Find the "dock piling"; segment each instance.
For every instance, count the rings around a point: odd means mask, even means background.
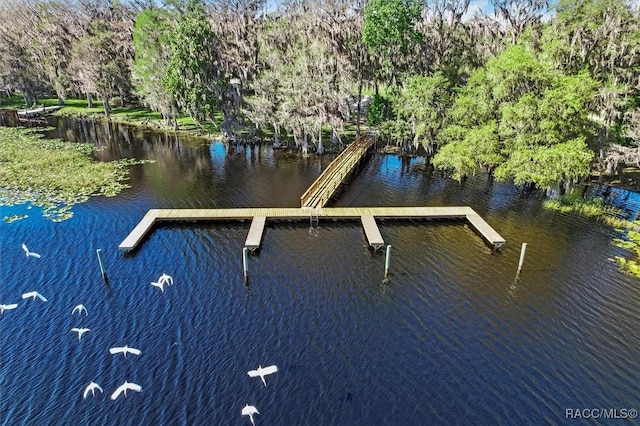
[[[101,255],[101,249],[97,249],[96,252],[99,263],[100,268],[101,272],[102,279],[106,282],[107,280],[106,274],[104,266]]]
[[[244,279],[245,285],[248,281],[248,254],[249,250],[246,246],[243,249],[243,265]]]
[[[388,273],[390,268],[391,260],[391,245],[387,245],[386,252],[385,266],[384,279],[387,280],[388,278]]]
[[[524,261],[527,245],[527,243],[523,243],[522,245],[519,262],[517,272],[517,276],[520,276]]]

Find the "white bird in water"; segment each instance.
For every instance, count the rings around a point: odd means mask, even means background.
[[[166,284],[170,287],[173,283],[173,278],[167,274],[165,273],[163,273],[160,277],[158,281],[160,283]]]
[[[83,395],[83,396],[86,400],[87,397],[89,392],[91,392],[93,397],[94,395],[95,397],[95,391],[96,389],[100,391],[102,394],[103,390],[97,383],[91,382],[85,389]]]
[[[37,291],[32,291],[30,292],[29,292],[22,294],[22,297],[23,299],[32,298],[34,301],[36,297],[40,299],[41,301],[46,302],[47,302],[47,299]]]
[[[5,310],[12,310],[17,308],[18,306],[18,304],[0,304],[0,314],[3,314]]]
[[[270,374],[274,373],[278,371],[277,365],[274,365],[263,368],[260,366],[255,370],[248,371],[248,375],[251,377],[257,377],[259,376],[264,384],[265,388],[267,385],[264,376]]]
[[[33,252],[29,251],[29,250],[25,244],[23,242],[22,247],[22,248],[25,252],[27,257],[29,257],[40,258],[41,256],[40,254]]]
[[[72,315],[76,313],[77,311],[80,316],[84,311],[85,315],[88,315],[87,311],[84,305],[82,304],[78,304],[72,311]]]
[[[164,291],[164,283],[163,281],[160,281],[156,282],[151,282],[151,285],[154,286],[159,287],[163,293]]]
[[[127,353],[131,353],[135,355],[140,355],[141,353],[140,349],[130,348],[126,345],[123,347],[116,347],[109,349],[109,350],[111,354],[123,353],[126,359],[126,357]]]
[[[80,340],[83,334],[92,330],[88,329],[89,328],[72,328],[71,331],[73,332],[77,332],[79,340]]]
[[[124,392],[125,398],[126,396],[126,391],[129,390],[135,391],[140,393],[142,389],[140,385],[134,383],[130,383],[126,381],[124,383],[116,389],[111,396],[112,401],[113,400],[117,399],[120,394]]]
[[[253,414],[260,414],[258,410],[257,410],[255,406],[251,406],[247,404],[246,404],[244,408],[242,409],[242,413],[243,417],[245,415],[249,416],[250,419],[253,425],[255,426],[255,423],[253,418]]]

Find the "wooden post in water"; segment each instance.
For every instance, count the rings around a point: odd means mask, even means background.
[[[106,282],[107,281],[106,274],[102,259],[101,254],[101,249],[97,249],[96,251],[98,259],[101,272],[102,279]]]
[[[243,249],[243,265],[244,279],[245,285],[248,281],[248,255],[249,249],[245,247]]]
[[[388,278],[388,273],[390,268],[391,260],[391,245],[387,245],[386,252],[385,266],[384,279],[387,280]]]
[[[523,243],[522,245],[519,262],[517,272],[517,276],[520,276],[524,261],[527,245],[527,243]]]

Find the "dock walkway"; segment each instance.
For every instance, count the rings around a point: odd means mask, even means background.
[[[323,208],[334,195],[339,186],[342,184],[346,177],[352,173],[356,166],[364,157],[375,141],[373,137],[365,136],[357,139],[344,149],[323,171],[320,175],[310,186],[301,197],[301,207]]]
[[[180,221],[252,220],[252,224],[245,246],[252,249],[257,249],[260,245],[266,220],[309,220],[311,211],[307,208],[233,208],[231,209],[151,209],[118,247],[125,251],[130,251],[136,248],[157,222]],[[329,219],[344,220],[361,220],[365,229],[369,243],[374,249],[385,245],[374,218],[383,219],[455,219],[468,220],[471,226],[495,248],[500,248],[506,241],[470,207],[340,207],[332,208],[313,209],[313,214],[319,220]]]

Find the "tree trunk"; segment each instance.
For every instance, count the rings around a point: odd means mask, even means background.
[[[363,83],[361,78],[360,78],[358,84],[358,96],[357,107],[356,126],[357,124],[356,133],[356,137],[357,139],[360,135],[361,113],[362,90]]]
[[[110,113],[111,109],[109,102],[109,98],[108,96],[103,94],[102,97],[103,104],[105,115],[108,119],[110,117]]]
[[[88,92],[87,95],[88,108],[94,108],[93,99],[92,94]]]
[[[316,153],[319,155],[323,155],[324,153],[324,147],[322,141],[322,129],[320,126],[318,133],[318,145]]]
[[[125,102],[126,94],[123,88],[119,88],[120,101],[120,105],[121,107],[125,107]]]
[[[275,124],[273,124],[274,130],[274,140],[273,147],[276,148],[280,148],[281,144],[280,143],[280,132],[279,127]]]
[[[339,147],[341,151],[342,149],[342,143],[338,133],[335,128],[334,126],[332,129],[331,144],[332,146],[335,145],[339,144],[340,146]]]

